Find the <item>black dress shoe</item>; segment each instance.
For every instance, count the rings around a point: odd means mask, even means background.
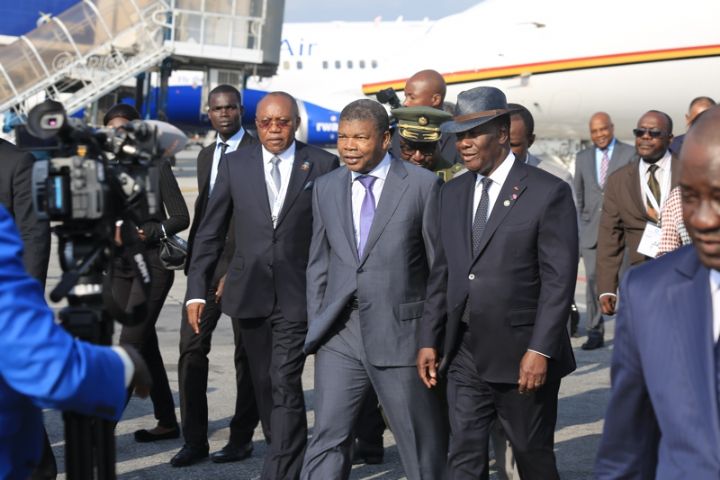
[[[178,426],[173,429],[164,433],[154,433],[148,430],[144,429],[139,430],[134,432],[134,437],[136,442],[143,443],[147,443],[156,441],[160,440],[173,439],[177,439],[180,435],[180,430]]]
[[[170,464],[174,467],[185,467],[196,463],[208,457],[209,447],[207,446],[202,448],[192,447],[186,444],[181,449],[170,461]]]
[[[382,464],[384,459],[384,449],[382,445],[373,445],[358,439],[355,442],[353,450],[353,464],[364,463],[369,465]]]
[[[238,445],[229,443],[220,450],[210,455],[211,461],[215,463],[224,463],[240,461],[245,459],[251,456],[253,449],[253,443],[251,441],[244,444]]]
[[[592,350],[601,348],[604,346],[604,342],[603,337],[599,336],[589,336],[587,341],[580,346],[584,350]]]

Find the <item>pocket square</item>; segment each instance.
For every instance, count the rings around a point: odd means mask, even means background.
[[[313,185],[314,185],[314,181],[312,180],[310,181],[308,181],[303,188],[303,190],[308,190],[312,189]]]

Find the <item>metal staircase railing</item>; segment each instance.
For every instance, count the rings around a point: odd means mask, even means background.
[[[13,108],[18,115],[25,115],[33,105],[47,97],[62,101],[69,113],[75,112],[90,102],[111,91],[133,76],[153,66],[172,53],[172,46],[164,44],[165,32],[171,28],[168,4],[163,0],[84,0],[6,47],[0,51],[0,112]]]

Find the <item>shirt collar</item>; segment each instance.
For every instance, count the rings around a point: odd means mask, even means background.
[[[366,174],[385,181],[389,171],[391,163],[391,156],[387,152],[380,163],[373,169]],[[357,172],[351,171],[351,181],[355,180],[360,176],[365,174]]]
[[[715,269],[710,269],[710,280],[712,290],[711,293],[712,295],[715,291],[720,290],[720,271],[714,270]]]
[[[287,161],[291,161],[294,159],[296,148],[296,143],[294,140],[293,143],[284,151],[278,154],[271,153],[263,146],[261,147],[263,159],[263,163],[270,163],[273,157],[277,156],[282,162]]]
[[[489,176],[490,180],[494,183],[498,184],[499,187],[502,187],[504,183],[507,178],[515,160],[514,154],[510,151],[505,159]],[[484,176],[477,174],[476,182],[476,186],[480,186],[481,181]]]
[[[668,170],[671,160],[671,153],[667,149],[663,157],[655,163],[659,168],[660,170],[664,171]],[[647,162],[643,159],[642,163],[644,171],[648,170],[652,164]]]
[[[595,147],[597,152],[601,154],[602,154],[603,150],[607,152],[609,156],[613,149],[615,145],[616,141],[615,137],[613,137],[606,148],[604,150],[597,147],[598,146]]]
[[[217,135],[216,140],[216,149],[220,147],[221,144],[225,143],[228,145],[227,150],[232,151],[236,150],[242,139],[246,131],[241,127],[238,131],[226,141],[223,141],[219,135]]]

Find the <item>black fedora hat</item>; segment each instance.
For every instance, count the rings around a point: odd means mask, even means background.
[[[505,115],[517,110],[518,109],[509,108],[505,94],[500,90],[494,87],[481,86],[460,93],[457,98],[457,102],[455,107],[453,120],[445,123],[441,125],[441,131],[448,133],[457,133],[466,131],[488,122],[500,116]]]

